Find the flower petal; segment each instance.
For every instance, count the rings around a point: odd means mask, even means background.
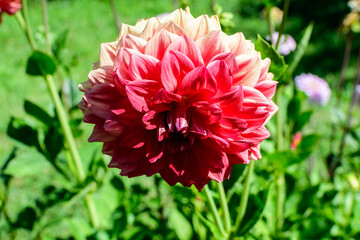
[[[207,67],[208,70],[216,80],[218,89],[223,92],[228,92],[230,89],[232,85],[232,79],[229,67],[227,65],[224,61],[220,60],[222,61],[215,61],[210,63]]]
[[[108,65],[113,65],[116,55],[116,47],[118,43],[117,40],[116,42],[104,43],[103,42],[100,46],[100,67],[101,67]]]
[[[218,31],[214,31],[210,32],[201,38],[199,38],[196,42],[196,43],[199,48],[201,52],[201,54],[205,64],[207,64],[211,59],[213,57],[221,53],[231,52],[230,51],[226,43],[224,38],[223,38],[220,30],[216,30]]]
[[[166,53],[163,59],[161,67],[161,80],[164,87],[168,92],[174,92],[177,88],[179,84],[183,79],[193,68],[194,70],[194,65],[190,59],[184,54],[178,51],[173,50]]]
[[[202,15],[192,21],[188,22],[185,27],[185,29],[189,36],[195,41],[200,38],[212,31],[221,30],[221,28],[218,17],[215,15],[210,18],[206,15]]]
[[[152,80],[156,80],[160,81],[160,64],[159,60],[151,56],[143,54],[133,54],[131,57],[129,66],[128,71],[130,76],[132,80],[147,79]]]
[[[234,73],[233,74],[233,81],[234,85],[239,85],[253,87],[258,82],[260,74],[260,63],[261,59],[258,56],[254,57],[249,55],[243,54],[236,57],[237,64],[238,66],[238,70]]]
[[[123,36],[122,36],[118,43],[117,48],[119,49],[123,47],[136,50],[142,53],[144,53],[145,48],[147,43],[147,41],[139,37],[134,36],[130,34],[128,34]]]
[[[175,50],[180,52],[184,54],[189,58],[190,58],[196,68],[198,66],[204,65],[204,62],[202,58],[200,50],[195,43],[189,36],[185,35],[180,37],[171,43],[168,48],[167,51]]]
[[[206,67],[198,67],[193,70],[187,74],[180,84],[178,89],[177,94],[181,95],[186,98],[190,101],[196,101],[207,100],[215,95],[217,88],[217,84],[214,78],[209,72]]]
[[[167,31],[163,29],[160,30],[162,31],[157,32],[148,42],[145,49],[145,54],[150,55],[160,60],[161,61],[168,47],[178,36]]]

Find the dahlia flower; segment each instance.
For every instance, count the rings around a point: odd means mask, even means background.
[[[183,10],[179,9],[163,18],[152,18],[140,21],[134,26],[123,24],[117,41],[101,44],[98,68],[89,73],[88,80],[80,85],[80,90],[86,93],[79,105],[84,114],[84,121],[95,125],[89,141],[104,142],[102,152],[112,157],[109,167],[121,169],[121,175],[132,177],[143,175],[150,176],[158,172],[168,184],[173,185],[178,182],[188,187],[194,184],[199,190],[212,179],[221,182],[229,177],[233,164],[249,163],[251,158],[255,160],[261,158],[259,144],[270,135],[264,125],[278,109],[271,99],[275,92],[277,82],[273,81],[273,74],[268,72],[270,59],[261,59],[260,53],[256,52],[253,44],[240,33],[229,36],[222,32],[216,15],[210,18],[206,15],[195,18],[191,15],[189,9]]]
[[[280,43],[279,44],[278,51],[280,54],[285,56],[296,49],[296,43],[294,39],[291,35],[287,34],[283,35],[281,35]],[[266,38],[268,41],[272,40],[270,41],[275,45],[278,40],[279,33],[278,32],[274,32],[272,35],[272,37],[268,36]]]
[[[295,84],[296,86],[299,90],[304,92],[309,98],[311,102],[314,102],[318,104],[323,106],[327,104],[330,98],[331,92],[331,88],[330,90],[329,86],[325,80],[317,76],[310,73],[307,74],[303,73],[302,74],[296,77],[295,78]]]
[[[20,9],[22,5],[21,4],[21,0],[0,0],[0,24],[2,21],[2,15],[1,17],[2,12],[5,12],[10,15],[14,14]]]

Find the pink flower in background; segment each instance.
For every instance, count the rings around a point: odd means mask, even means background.
[[[300,143],[302,139],[302,135],[301,132],[296,132],[294,136],[293,137],[290,147],[293,150],[295,150]]]
[[[268,72],[270,59],[261,59],[260,53],[256,52],[253,44],[240,33],[229,36],[222,32],[216,15],[210,18],[206,15],[195,18],[188,12],[180,9],[162,18],[152,18],[140,21],[134,26],[123,24],[118,39],[114,42],[101,44],[99,68],[90,72],[88,80],[80,85],[80,90],[85,93],[79,106],[83,110],[85,122],[95,124],[94,129],[89,141],[103,142],[103,153],[113,156],[108,167],[121,168],[121,175],[132,177],[143,175],[150,176],[158,172],[166,182],[173,185],[179,182],[185,186],[195,185],[199,190],[212,179],[221,182],[229,177],[234,164],[250,163],[250,158],[255,160],[261,158],[259,144],[270,135],[264,125],[278,109],[271,99],[275,92],[277,82],[273,81],[273,74]]]
[[[296,77],[295,78],[295,82],[296,86],[299,90],[304,92],[309,98],[311,102],[314,102],[320,105],[326,105],[330,99],[331,91],[326,81],[319,77],[315,75],[308,73],[307,74],[303,73],[302,74]]]
[[[293,37],[288,34],[283,34],[285,35],[281,35],[280,43],[279,44],[278,51],[280,54],[285,56],[289,54],[296,49],[296,43]],[[272,37],[270,40],[270,36],[268,36],[265,38],[269,41],[271,40],[273,45],[275,46],[276,43],[278,39],[279,34],[278,32],[274,32],[272,35]]]
[[[2,21],[2,15],[1,17],[2,12],[5,12],[10,15],[14,14],[22,7],[21,2],[21,0],[0,0],[0,24]]]

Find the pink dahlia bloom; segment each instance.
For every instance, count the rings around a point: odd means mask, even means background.
[[[100,58],[99,67],[89,73],[89,80],[80,85],[80,90],[85,93],[79,106],[83,110],[85,122],[95,124],[94,129],[89,141],[103,142],[103,153],[113,156],[109,166],[121,169],[121,174],[130,177],[142,175],[150,176],[158,172],[166,182],[173,185],[179,182],[185,186],[195,185],[199,190],[212,179],[221,182],[229,177],[233,165],[247,163],[252,159],[261,159],[259,144],[270,135],[264,125],[278,109],[271,99],[275,92],[277,82],[273,81],[273,74],[268,72],[270,59],[262,60],[260,54],[255,51],[253,44],[240,33],[229,36],[222,32],[217,16],[209,18],[206,14],[195,19],[189,12],[179,9],[163,18],[152,18],[140,21],[134,27],[124,24],[116,42],[103,43],[100,48]]]
[[[21,0],[0,0],[0,24],[2,20],[1,14],[3,13],[1,12],[5,12],[10,15],[14,14],[22,7],[21,2]]]

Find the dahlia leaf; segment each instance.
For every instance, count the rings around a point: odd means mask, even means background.
[[[169,220],[169,222],[174,230],[177,236],[180,240],[185,240],[192,239],[192,236],[193,234],[191,225],[184,215],[179,211],[175,208],[173,208],[170,213]]]
[[[54,118],[53,118],[43,109],[37,105],[27,100],[25,100],[24,103],[24,108],[25,112],[34,117],[48,126],[52,126],[54,123]]]
[[[32,230],[35,222],[37,220],[37,216],[36,212],[33,208],[29,207],[27,207],[24,209],[18,214],[16,222],[14,223],[14,227],[18,228],[22,228],[30,230]]]
[[[64,141],[63,137],[59,132],[56,127],[52,126],[53,127],[50,127],[46,134],[44,141],[45,146],[51,160],[55,160],[56,156],[59,154],[63,147],[63,141]]]
[[[52,51],[55,57],[60,61],[61,59],[61,54],[64,49],[65,49],[66,41],[68,37],[69,28],[67,28],[59,34],[52,45]]]
[[[295,133],[301,130],[310,119],[313,113],[313,111],[309,110],[311,111],[306,111],[300,114],[299,114],[297,118],[294,126],[292,130],[292,133]]]
[[[285,62],[284,57],[279,54],[268,42],[259,35],[258,36],[257,41],[255,45],[255,49],[261,53],[262,58],[266,58],[267,57],[271,59],[271,63],[270,66],[269,71],[274,74],[274,79],[275,81],[279,81],[280,79],[284,81],[282,78],[286,71],[288,66]]]
[[[33,76],[38,76],[51,75],[55,72],[57,67],[53,57],[45,53],[38,51],[34,51],[32,55],[29,57],[26,68],[26,73]]]
[[[26,145],[36,147],[38,151],[42,153],[43,152],[40,146],[38,138],[38,134],[37,130],[29,126],[19,122],[16,118],[12,118],[8,124],[7,133],[8,136]]]

